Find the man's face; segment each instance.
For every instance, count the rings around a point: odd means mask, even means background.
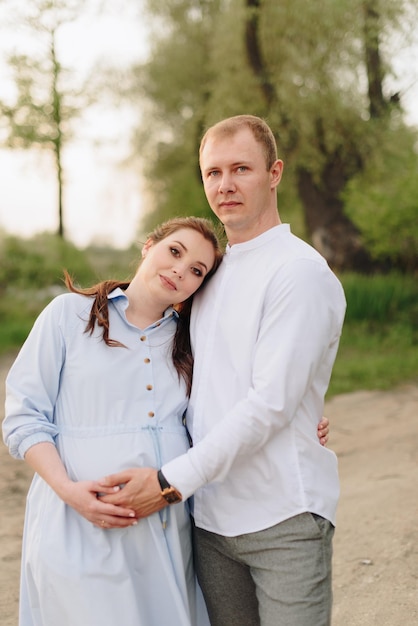
[[[276,188],[280,181],[283,165],[281,161],[276,161],[268,171],[261,143],[256,141],[250,129],[244,128],[233,135],[224,137],[209,137],[201,153],[200,163],[204,188],[210,207],[225,227],[230,243],[236,243],[250,239],[270,228],[273,214],[277,220]]]

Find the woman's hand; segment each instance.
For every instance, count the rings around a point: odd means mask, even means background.
[[[98,494],[113,494],[119,490],[119,486],[111,485],[101,485],[96,481],[74,481],[70,479],[54,444],[47,442],[41,442],[29,448],[25,455],[25,461],[36,471],[64,502],[93,524],[102,528],[125,527],[130,526],[136,523],[134,509],[123,506],[117,506],[112,503],[104,503],[98,499]]]
[[[329,421],[324,415],[322,419],[319,423],[317,429],[317,435],[321,444],[321,445],[325,446],[328,441],[329,429]]]
[[[99,485],[97,481],[68,481],[61,486],[58,494],[64,502],[70,506],[86,519],[96,526],[103,528],[121,528],[137,524],[134,511],[131,509],[102,502],[98,497],[98,492],[102,495],[113,494],[117,491],[120,491],[118,487],[107,488]]]

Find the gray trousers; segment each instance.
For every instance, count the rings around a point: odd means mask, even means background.
[[[194,545],[197,575],[207,604],[211,626],[329,626],[331,622],[332,598],[332,586],[331,573],[333,525],[322,517],[309,513],[303,513],[265,530],[233,537],[225,537],[194,527]]]

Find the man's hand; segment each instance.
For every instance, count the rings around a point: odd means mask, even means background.
[[[157,476],[157,470],[150,468],[133,468],[107,476],[99,481],[100,485],[105,489],[120,486],[120,489],[109,495],[100,496],[100,500],[105,503],[123,507],[134,511],[136,518],[140,519],[148,516],[164,508],[167,504],[166,500],[161,496],[161,490]]]
[[[329,429],[329,421],[324,415],[322,419],[319,423],[317,429],[317,434],[321,445],[325,446],[328,441]]]

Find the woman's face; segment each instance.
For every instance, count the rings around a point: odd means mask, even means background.
[[[143,260],[138,272],[143,280],[150,294],[155,298],[165,307],[183,302],[199,288],[208,272],[212,269],[215,261],[215,252],[212,244],[200,233],[190,228],[181,228],[157,243],[148,240],[143,249]]]

